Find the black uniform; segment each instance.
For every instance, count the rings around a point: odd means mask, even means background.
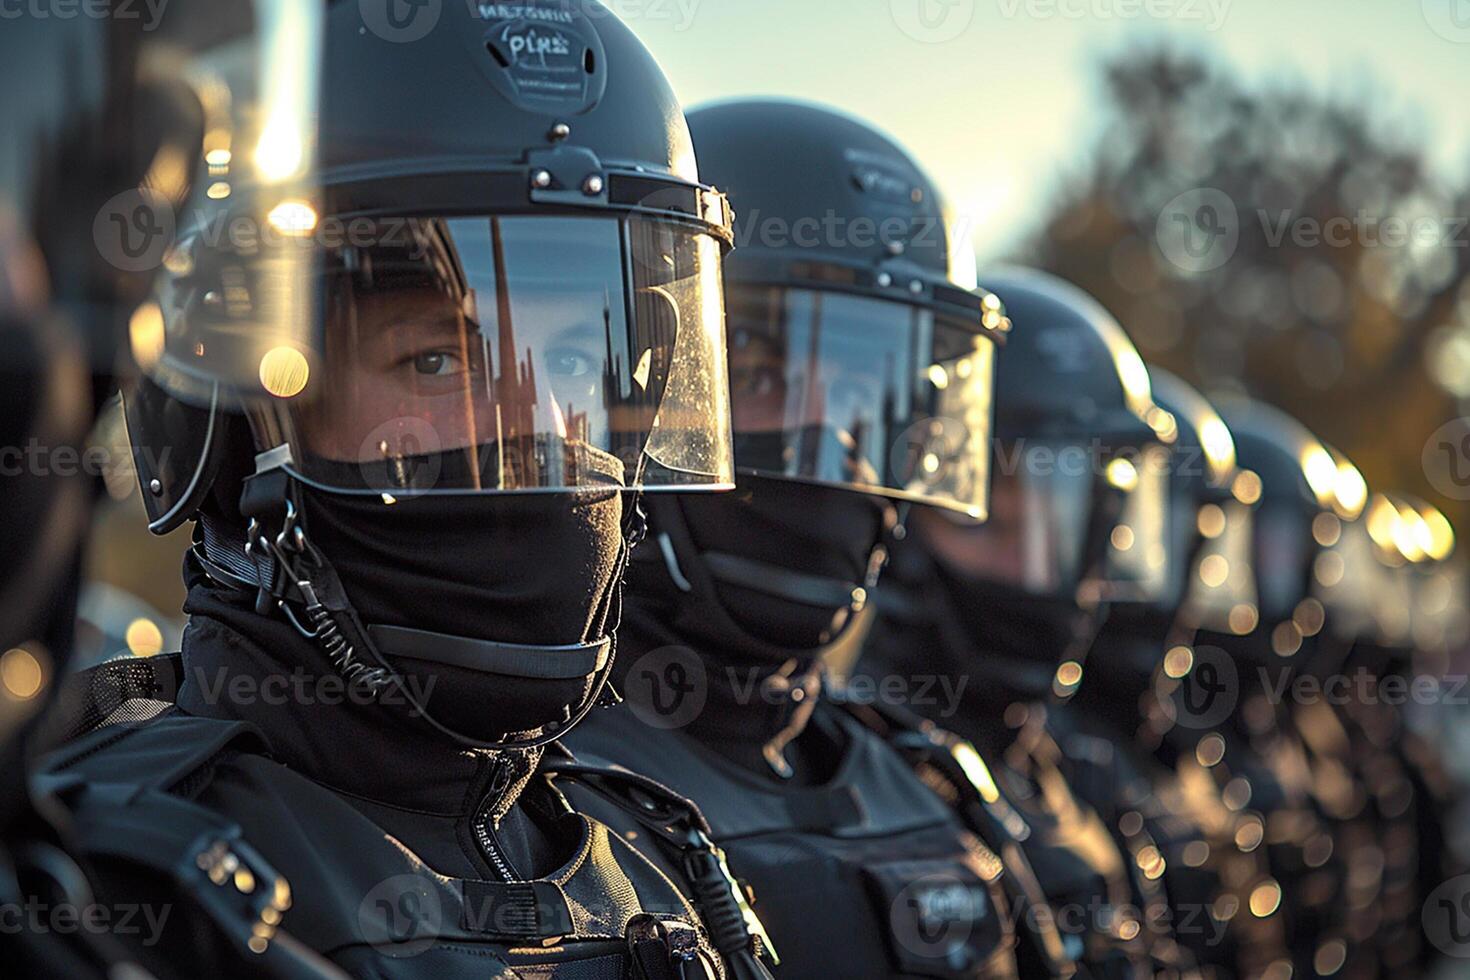
[[[630,599],[622,634],[624,664],[634,671],[644,653],[675,648],[681,663],[698,663],[708,678],[707,703],[698,718],[681,730],[652,729],[628,706],[596,714],[566,740],[574,754],[605,758],[656,778],[678,792],[700,800],[715,841],[727,852],[732,869],[753,892],[754,906],[780,959],[778,977],[1006,977],[1015,975],[1013,924],[1000,861],[914,773],[911,765],[884,740],[826,700],[765,705],[758,677],[746,653],[682,637],[667,625],[678,619],[676,611],[639,597]],[[765,749],[799,714],[809,713],[784,755],[794,770],[790,778],[779,777],[765,761]],[[573,791],[573,798],[593,808],[597,803]]]
[[[188,608],[192,617],[180,665],[178,701],[151,721],[105,727],[60,751],[47,770],[75,808],[103,877],[125,893],[140,881],[177,877],[205,904],[223,895],[249,909],[234,917],[184,909],[146,956],[214,975],[295,974],[289,951],[274,951],[277,925],[355,976],[468,976],[672,977],[703,968],[710,977],[726,975],[684,890],[610,827],[570,808],[537,752],[500,753],[458,749],[432,732],[396,726],[384,731],[381,707],[332,704],[333,683],[322,684],[320,655],[288,625],[256,617],[245,594],[231,594],[196,576]],[[270,681],[284,677],[320,693],[321,704],[304,697],[282,705]],[[154,829],[134,840],[127,830],[145,825]],[[236,859],[249,876],[244,885],[235,871]]]

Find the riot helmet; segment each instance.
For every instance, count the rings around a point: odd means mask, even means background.
[[[1326,627],[1326,608],[1314,592],[1313,576],[1321,554],[1337,540],[1343,522],[1355,521],[1363,506],[1362,478],[1346,459],[1335,454],[1293,418],[1263,403],[1236,398],[1220,403],[1222,414],[1235,436],[1240,464],[1249,473],[1237,488],[1244,502],[1254,504],[1249,560],[1257,594],[1254,615],[1238,612],[1223,635],[1231,652],[1275,664],[1290,664]]]
[[[1170,446],[1178,425],[1153,399],[1148,370],[1119,324],[1095,300],[1059,279],[1031,270],[1001,270],[981,280],[1000,297],[1016,327],[999,364],[990,515],[986,525],[967,526],[926,516],[913,522],[919,538],[951,585],[970,596],[983,637],[1018,659],[1051,665],[1080,659],[1096,632],[1097,614],[1107,602],[1145,600],[1162,594],[1167,584],[1167,498]],[[1081,681],[1080,663],[1074,664],[1057,682],[1070,693]]]
[[[1250,629],[1256,614],[1257,600],[1250,562],[1253,488],[1257,476],[1238,467],[1233,434],[1212,404],[1201,394],[1175,375],[1150,367],[1156,399],[1178,421],[1179,433],[1171,476],[1170,545],[1174,574],[1167,597],[1158,610],[1187,634],[1201,627],[1227,633],[1237,628]]]
[[[855,620],[883,562],[883,541],[896,519],[896,504],[927,504],[984,516],[994,350],[1010,326],[996,298],[975,288],[972,250],[934,184],[904,148],[866,122],[820,106],[752,98],[715,104],[691,111],[690,126],[705,175],[728,193],[737,216],[737,248],[725,265],[735,457],[741,487],[729,498],[658,501],[651,516],[674,581],[703,597],[704,630],[737,639],[741,650],[776,660],[829,645]]]
[[[602,694],[611,664],[619,582],[641,521],[624,496],[638,491],[729,489],[732,479],[720,259],[731,242],[731,213],[723,196],[700,181],[678,100],[649,53],[626,26],[599,4],[539,0],[514,6],[449,4],[423,11],[411,37],[392,23],[368,23],[355,3],[333,2],[322,13],[324,62],[263,88],[262,111],[246,114],[238,149],[191,162],[207,170],[131,333],[144,378],[127,396],[129,426],[153,529],[163,533],[198,515],[196,557],[215,580],[258,590],[258,612],[280,611],[321,648],[337,671],[373,693],[396,687],[427,723],[460,744],[503,748],[540,746],[583,717]],[[434,711],[416,702],[405,676],[442,679]],[[304,116],[293,94],[321,90],[320,116]]]

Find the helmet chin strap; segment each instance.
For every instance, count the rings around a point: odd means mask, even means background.
[[[613,579],[606,636],[590,643],[570,646],[515,644],[363,624],[329,559],[309,540],[300,522],[299,485],[269,452],[260,456],[258,472],[245,480],[239,511],[249,522],[245,550],[257,573],[252,583],[205,557],[205,566],[211,576],[234,586],[257,589],[256,612],[267,616],[275,606],[303,636],[316,642],[346,681],[375,698],[394,686],[406,704],[432,727],[457,744],[476,749],[519,751],[541,748],[566,735],[598,705],[618,701],[609,684],[616,653],[616,632],[621,618],[623,581],[630,555],[646,534],[646,519],[636,495],[626,518]],[[589,675],[593,682],[583,701],[568,708],[566,719],[546,725],[533,736],[486,741],[468,736],[437,720],[414,688],[394,666],[387,654],[396,650],[421,660],[533,680],[567,680]],[[295,610],[300,605],[306,623]]]

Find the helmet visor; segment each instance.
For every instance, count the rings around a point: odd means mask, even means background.
[[[1124,493],[1121,516],[1109,533],[1108,549],[1102,575],[1105,597],[1113,602],[1161,603],[1170,593],[1174,582],[1172,564],[1176,559],[1171,547],[1170,518],[1174,515],[1170,504],[1171,458],[1169,450],[1155,444],[1131,460],[1121,458],[1110,464],[1104,475],[1112,484]]]
[[[1117,601],[1156,601],[1167,587],[1167,456],[1160,451],[1115,458],[1101,454],[1098,447],[1069,442],[1032,441],[996,446],[987,524],[965,532],[965,555],[948,557],[960,561],[967,573],[1040,597],[1071,598],[1086,590],[1094,599]]]
[[[981,518],[986,513],[995,343],[977,328],[918,307],[868,297],[810,290],[744,286],[730,289],[730,359],[737,465],[746,472],[837,486],[959,510]]]
[[[1245,633],[1254,628],[1258,621],[1256,585],[1251,563],[1253,540],[1253,515],[1250,508],[1238,502],[1231,502],[1222,506],[1214,504],[1201,508],[1197,518],[1200,532],[1204,537],[1189,585],[1188,602],[1201,628],[1222,633],[1232,632]]]
[[[328,491],[381,494],[629,488],[727,488],[733,481],[720,278],[721,248],[714,238],[683,225],[634,217],[480,216],[381,220],[357,224],[358,240],[321,250],[315,281],[322,326],[320,347],[314,358],[293,348],[265,354],[260,380],[273,395],[262,413],[290,455],[287,468],[305,482]]]

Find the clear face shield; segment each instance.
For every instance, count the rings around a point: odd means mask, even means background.
[[[1196,517],[1198,532],[1203,539],[1187,585],[1186,606],[1198,627],[1216,632],[1243,635],[1252,631],[1259,623],[1259,599],[1252,562],[1254,526],[1253,511],[1245,504],[1235,500],[1222,504],[1208,504],[1198,510]]]
[[[981,328],[919,307],[861,296],[799,289],[743,286],[730,289],[730,360],[737,466],[756,473],[855,489],[893,498],[937,505],[980,518],[986,513],[995,343]]]
[[[1095,446],[1066,442],[1030,442],[995,447],[989,522],[932,536],[931,546],[941,558],[967,576],[992,581],[1040,598],[1076,598],[1086,601],[1154,601],[1163,596],[1169,572],[1167,493],[1168,453],[1154,445],[1141,452],[1104,457]]]
[[[140,449],[185,460],[203,459],[217,426],[193,423],[165,433],[168,399],[210,415],[244,411],[258,446],[300,481],[329,492],[376,495],[730,488],[733,476],[721,268],[724,246],[705,219],[607,208],[523,213],[525,206],[421,212],[355,203],[380,185],[324,180],[314,161],[322,10],[312,5],[260,0],[261,40],[201,47],[178,56],[208,125],[201,158],[175,161],[181,172],[193,167],[195,192],[182,210],[150,300],[132,317],[131,349],[147,380],[129,399],[154,425],[135,428],[164,444]],[[171,472],[162,464],[161,510],[185,493],[192,471]]]
[[[719,488],[732,484],[723,332],[719,243],[712,237],[675,224],[641,217],[477,217],[371,222],[372,244],[330,249],[316,279],[326,334],[316,384],[298,361],[270,380],[287,390],[267,408],[291,457],[288,469],[305,482],[328,491],[395,494],[635,488]]]

